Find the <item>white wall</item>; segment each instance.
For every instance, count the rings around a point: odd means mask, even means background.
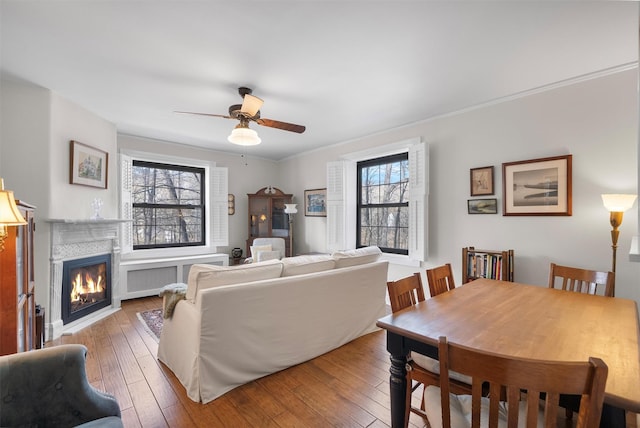
[[[428,267],[450,262],[454,267],[457,282],[461,283],[461,248],[468,245],[478,248],[515,250],[515,279],[520,282],[547,285],[549,262],[606,270],[611,270],[611,245],[609,217],[601,202],[600,193],[637,193],[638,71],[633,69],[569,85],[389,131],[292,158],[284,162],[285,181],[296,184],[292,191],[301,197],[305,189],[324,187],[325,163],[349,153],[418,136],[430,144],[429,259],[423,266]],[[507,217],[500,215],[468,215],[466,206],[469,195],[469,168],[495,166],[495,184],[497,201],[502,204],[502,162],[573,154],[573,215],[568,217]],[[640,300],[640,263],[630,263],[628,255],[632,235],[637,235],[637,203],[625,216],[619,240],[616,295]],[[305,236],[305,246],[296,249],[322,251],[325,247],[326,219],[298,215],[295,226],[296,237]],[[413,269],[393,266],[390,276],[397,277],[412,273]]]
[[[14,191],[16,197],[36,206],[35,258],[36,302],[47,308],[49,304],[49,269],[50,233],[49,225],[45,220],[53,218],[68,218],[77,219],[88,218],[92,215],[91,203],[96,196],[104,200],[103,217],[115,218],[117,197],[115,175],[110,176],[107,190],[70,184],[70,140],[77,140],[106,151],[113,157],[116,150],[116,131],[114,125],[51,91],[11,77],[3,76],[0,86],[2,105],[0,116],[2,123],[0,147],[0,174],[5,180],[7,188]]]

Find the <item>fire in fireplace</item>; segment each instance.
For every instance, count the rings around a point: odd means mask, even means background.
[[[62,320],[64,324],[74,321],[111,304],[111,254],[105,254],[63,262],[62,307]]]

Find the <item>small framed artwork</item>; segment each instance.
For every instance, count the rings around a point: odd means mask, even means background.
[[[478,199],[468,200],[468,214],[497,214],[498,210],[497,205],[497,199],[493,198],[494,199]]]
[[[70,183],[107,189],[108,167],[108,153],[98,149],[76,141],[70,141]]]
[[[305,216],[313,216],[326,217],[326,188],[321,189],[313,189],[304,191],[304,198]]]
[[[470,170],[470,196],[494,195],[494,166],[488,166],[486,167],[474,168]]]
[[[503,215],[510,216],[538,215],[543,216],[572,216],[572,155],[560,156],[505,163],[502,164],[503,180]]]

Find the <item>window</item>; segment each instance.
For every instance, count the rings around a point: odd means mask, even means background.
[[[142,259],[150,257],[176,257],[209,254],[216,251],[215,247],[228,245],[228,168],[216,166],[214,161],[179,157],[131,150],[121,150],[119,154],[120,184],[120,216],[123,221],[121,229],[121,248],[124,259]]]
[[[363,161],[357,163],[358,193],[357,213],[356,242],[357,247],[376,245],[384,252],[408,255],[408,242],[409,232],[409,169],[408,152],[396,155]]]
[[[387,255],[398,262],[413,266],[418,265],[427,258],[428,204],[428,145],[421,142],[419,137],[343,155],[341,159],[327,163],[327,224],[326,247],[328,251],[334,251],[355,248],[369,243],[391,249],[394,254]],[[377,199],[371,198],[363,204],[361,191],[362,169],[357,167],[361,164],[366,173],[376,177],[377,182],[371,179],[369,187]],[[369,218],[361,219],[360,210],[370,209]],[[397,171],[387,175],[384,164]],[[377,162],[378,170],[366,171],[367,167],[372,166]],[[379,237],[386,238],[386,243],[379,243]],[[396,160],[388,161],[396,155],[403,157]],[[378,206],[370,207],[370,202],[375,202]],[[403,176],[403,169],[409,172]],[[390,196],[385,201],[385,193]],[[388,186],[384,183],[388,178]]]
[[[142,249],[205,245],[205,208],[204,197],[205,169],[201,168],[134,160],[132,170],[132,237],[134,249]]]

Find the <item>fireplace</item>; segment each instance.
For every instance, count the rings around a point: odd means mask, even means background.
[[[111,305],[111,254],[104,254],[80,259],[64,261],[62,279],[62,318],[63,324],[67,324],[103,308]]]
[[[72,334],[119,310],[121,299],[119,288],[120,247],[119,242],[120,227],[125,221],[112,219],[78,220],[50,219],[46,221],[51,227],[50,268],[50,280],[49,299],[46,303],[48,320],[44,322],[47,340],[54,340],[63,335]],[[73,269],[104,263],[104,278],[106,289],[103,297],[96,291],[80,293],[84,300],[82,305],[74,305],[72,311],[70,300],[71,289],[63,289],[63,282],[70,283],[62,280],[77,275],[65,269],[65,265]],[[72,318],[63,320],[63,312]],[[95,276],[98,272],[90,272],[89,276]],[[103,257],[103,261],[93,257]]]

